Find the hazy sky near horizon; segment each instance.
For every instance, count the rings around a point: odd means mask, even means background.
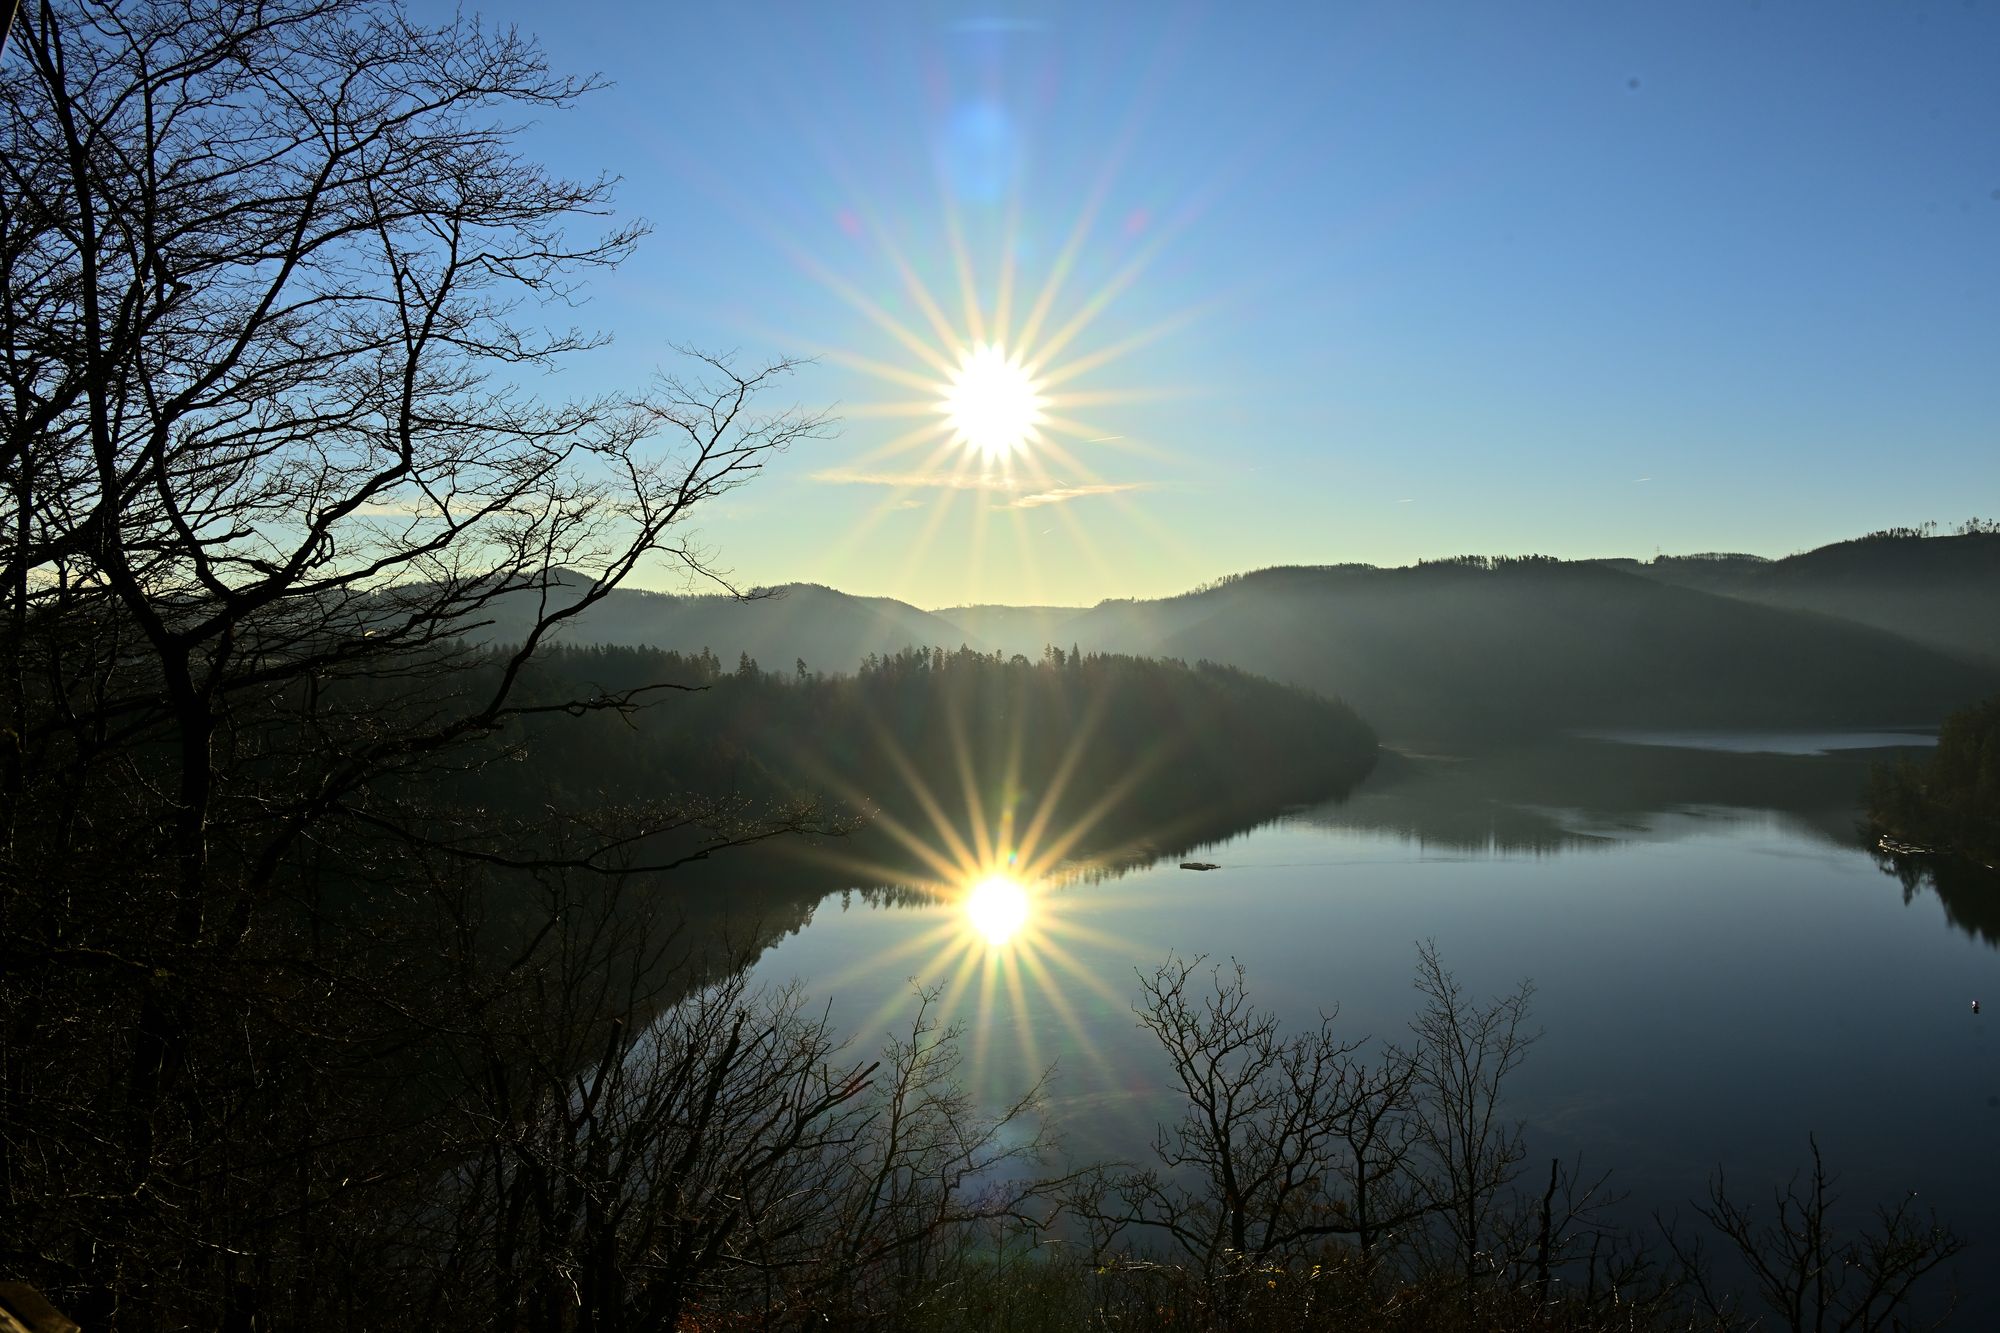
[[[525,147],[568,173],[618,173],[620,211],[649,219],[655,231],[581,315],[616,338],[557,382],[575,390],[630,386],[670,359],[669,342],[818,358],[790,391],[843,417],[838,437],[798,448],[699,518],[705,543],[750,584],[807,580],[932,606],[984,601],[1073,603],[1170,593],[1225,573],[1274,564],[1407,561],[1466,552],[1596,556],[1728,549],[1780,554],[1884,526],[2000,514],[2000,5],[1989,3],[1085,5],[611,5],[578,0],[560,12],[512,1],[475,7],[539,35],[558,69],[600,72],[616,85],[534,128]],[[934,390],[976,329],[995,334],[1006,287],[1007,344],[1050,378],[1047,441],[996,465],[946,447]]]

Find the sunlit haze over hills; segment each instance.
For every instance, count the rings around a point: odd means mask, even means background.
[[[747,583],[814,581],[934,607],[969,602],[1070,603],[1174,592],[1228,572],[1281,563],[1404,562],[1468,551],[1633,556],[1718,549],[1781,555],[1885,525],[1965,518],[2000,489],[2000,202],[1999,12],[1990,6],[1720,5],[1669,13],[1574,5],[1511,7],[1308,6],[1250,14],[1217,6],[571,7],[557,23],[540,7],[500,4],[485,11],[540,35],[557,67],[600,70],[616,87],[540,124],[527,146],[571,170],[622,174],[618,207],[655,231],[580,314],[616,344],[568,373],[578,387],[626,388],[669,359],[668,340],[819,358],[788,390],[841,419],[837,437],[797,447],[703,521],[703,534]]]

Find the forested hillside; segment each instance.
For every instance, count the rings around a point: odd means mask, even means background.
[[[1882,833],[1990,868],[2000,865],[2000,696],[1953,713],[1941,728],[1937,749],[1922,762],[1909,761],[1877,771],[1870,797],[1870,819]]]
[[[1037,656],[1047,645],[1070,645],[1067,626],[1088,610],[1084,607],[970,605],[935,610],[931,614],[951,627],[969,645]]]
[[[1624,563],[1466,557],[1398,569],[1355,566],[1277,568],[1240,576],[1189,594],[1151,601],[1112,600],[1088,609],[965,607],[930,614],[896,601],[795,584],[753,601],[616,591],[562,627],[559,643],[654,647],[692,656],[709,653],[731,667],[747,656],[782,674],[836,675],[923,644],[1040,658],[1047,649],[1222,663],[1348,702],[1393,742],[1456,742],[1596,727],[1837,726],[1929,723],[2000,684],[2000,668],[1966,649],[2000,619],[1952,612],[1995,594],[1972,577],[1938,583],[1928,604],[1912,592],[1848,597],[1857,604],[1904,608],[1888,617],[1931,626],[1928,643],[1826,612],[1786,607],[1724,589],[1751,577],[1747,560]],[[493,644],[515,641],[532,605],[525,595],[494,600],[474,637]],[[1832,589],[1831,577],[1785,574],[1765,584]],[[1798,569],[1824,570],[1840,562],[1817,552]],[[1683,586],[1697,564],[1715,589]],[[2000,537],[1931,540],[1996,544]],[[573,594],[559,582],[552,600]]]
[[[1937,537],[1915,529],[1891,530],[1776,560],[1737,555],[1667,558],[1629,565],[1631,571],[1659,581],[1777,607],[1816,612],[1887,630],[1943,651],[2000,664],[2000,533],[1975,521],[1956,534]]]
[[[1218,661],[1347,699],[1391,741],[1459,741],[1586,727],[1802,726],[1926,722],[1987,689],[1995,673],[1873,628],[1678,587],[1596,563],[1531,559],[1464,559],[1386,570],[1363,566],[1270,569],[1174,599],[1106,602],[1061,625],[1057,631],[1082,646]]]
[[[529,719],[497,740],[519,763],[485,765],[468,780],[483,800],[496,805],[589,805],[723,793],[757,806],[810,800],[844,816],[880,811],[903,826],[932,832],[932,802],[959,827],[1043,826],[1043,842],[1073,836],[1080,849],[1167,838],[1187,823],[1332,795],[1359,780],[1375,762],[1375,735],[1347,706],[1228,668],[1053,650],[1034,662],[965,650],[913,649],[867,659],[851,676],[762,668],[747,657],[727,666],[711,654],[686,655],[655,649],[598,647],[552,649],[526,687],[561,698],[592,692],[615,694],[657,681],[679,685],[636,713]]]
[[[752,601],[617,590],[562,627],[560,643],[656,647],[736,663],[744,654],[779,671],[850,672],[867,660],[924,644],[1038,658],[1048,649],[1219,662],[1347,701],[1394,742],[1474,741],[1592,727],[1851,726],[1929,723],[2000,685],[2000,535],[1974,524],[1955,537],[1896,530],[1774,562],[1747,556],[1673,557],[1641,562],[1467,557],[1390,570],[1358,565],[1263,569],[1172,598],[1104,601],[1091,608],[970,606],[927,612],[890,599],[855,597],[815,585],[791,585]],[[470,635],[483,643],[516,642],[538,607],[528,595],[495,599]],[[552,604],[580,591],[558,579]]]
[[[1810,726],[1929,721],[1986,687],[1992,676],[1881,631],[1653,583],[1596,565],[1532,560],[1455,562],[1391,571],[1270,571],[1206,595],[1214,613],[1186,619],[1159,640],[1158,651],[1190,657],[1221,654],[1248,669],[1305,686],[1341,692],[1392,738],[1445,739],[1589,727]]]
[[[853,672],[869,654],[891,653],[920,643],[993,648],[938,617],[893,599],[861,597],[803,582],[763,591],[744,599],[725,594],[682,595],[617,588],[564,624],[556,641],[573,645],[647,646],[694,654],[710,649],[732,666],[742,654],[787,670],[802,658],[812,670],[830,673]],[[589,584],[581,575],[560,570],[547,588],[496,597],[458,627],[467,640],[495,645],[519,643],[536,616],[573,604]]]

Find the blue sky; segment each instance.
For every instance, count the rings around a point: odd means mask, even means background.
[[[562,388],[632,386],[670,358],[669,341],[820,358],[792,391],[843,414],[839,438],[797,449],[700,518],[702,536],[749,583],[806,580],[938,606],[971,601],[1068,602],[1171,593],[1224,573],[1278,563],[1399,562],[1462,552],[1630,555],[1722,549],[1782,554],[1882,526],[2000,514],[2000,5],[1814,4],[804,5],[481,7],[540,35],[558,68],[600,72],[616,85],[534,128],[526,148],[567,171],[620,174],[620,207],[655,227],[636,258],[594,290],[587,317],[617,341],[566,373]],[[1066,426],[997,469],[896,439],[937,420],[907,376],[939,378],[894,327],[950,362],[960,354],[926,319],[927,292],[962,342],[969,331],[953,236],[988,328],[1011,255],[1016,334],[1039,292],[1050,291],[1040,336],[1075,328],[1041,370],[1072,372],[1054,396]]]

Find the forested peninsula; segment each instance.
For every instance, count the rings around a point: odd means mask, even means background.
[[[1942,726],[1935,750],[1922,764],[1908,760],[1876,769],[1869,799],[1869,816],[1875,832],[1888,839],[1887,848],[1899,846],[1968,860],[1989,868],[2000,865],[2000,695],[1951,714]]]
[[[940,814],[957,825],[1041,829],[1044,841],[1067,840],[1079,851],[1172,839],[1178,830],[1340,795],[1368,773],[1378,752],[1374,731],[1345,704],[1224,666],[1048,648],[1039,660],[960,649],[912,648],[867,658],[853,674],[816,672],[801,660],[772,671],[744,655],[730,668],[710,653],[683,654],[646,647],[555,647],[538,656],[523,686],[526,698],[634,697],[631,707],[590,710],[580,717],[529,712],[491,739],[487,761],[454,780],[465,797],[497,810],[583,810],[638,801],[695,801],[726,792],[747,817],[810,809],[820,824],[851,828],[883,818],[905,828],[929,831]]]

